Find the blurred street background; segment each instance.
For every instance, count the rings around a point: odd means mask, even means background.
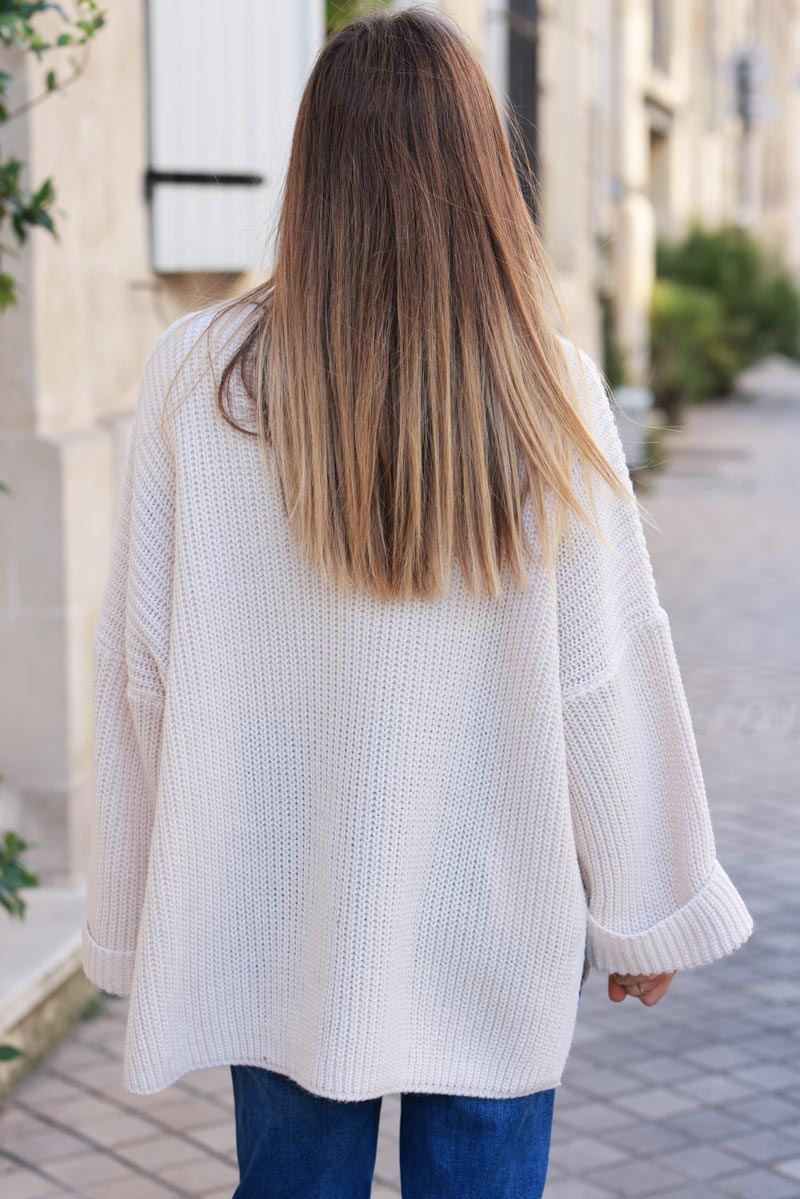
[[[608,1002],[604,977],[592,973],[583,994],[574,1046],[558,1097],[547,1199],[661,1196],[673,1199],[800,1199],[800,892],[798,807],[800,700],[800,0],[443,0],[437,5],[461,23],[483,61],[504,111],[515,116],[537,183],[529,202],[575,337],[606,371],[636,485],[656,524],[646,531],[659,592],[668,612],[695,726],[722,861],[755,917],[755,935],[740,952],[706,969],[681,974],[657,1008]],[[126,1001],[99,995],[79,969],[85,870],[91,812],[91,640],[107,575],[121,474],[141,370],[156,335],[182,313],[244,290],[269,271],[270,242],[298,99],[317,50],[331,30],[371,4],[265,0],[130,0],[117,5],[0,2],[0,372],[0,1194],[4,1199],[230,1197],[236,1182],[230,1078],[226,1069],[190,1074],[159,1095],[140,1099],[120,1087]],[[385,1097],[374,1196],[398,1195],[399,1096]]]

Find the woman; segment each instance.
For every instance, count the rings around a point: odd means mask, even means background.
[[[140,393],[111,574],[94,641],[96,804],[84,941],[85,973],[104,990],[129,997],[123,1085],[151,1095],[197,1067],[231,1066],[241,1181],[236,1197],[369,1195],[382,1094],[402,1092],[401,1177],[405,1197],[539,1197],[546,1173],[553,1102],[571,1042],[585,965],[609,973],[609,998],[658,1003],[676,973],[728,955],[750,936],[752,918],[717,858],[689,714],[608,395],[595,362],[558,332],[544,305],[550,281],[488,81],[453,23],[421,9],[356,20],[322,49],[299,106],[271,279],[240,300],[177,322],[154,347]]]

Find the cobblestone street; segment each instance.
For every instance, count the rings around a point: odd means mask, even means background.
[[[777,395],[694,409],[686,431],[667,434],[661,452],[669,461],[643,497],[661,531],[647,531],[661,601],[668,611],[700,747],[721,859],[754,915],[756,932],[743,950],[712,966],[677,976],[667,997],[652,1010],[630,999],[617,1006],[607,1000],[604,977],[593,973],[584,991],[572,1055],[558,1096],[547,1199],[657,1196],[672,1199],[800,1199],[800,1009],[798,1005],[800,914],[798,747],[800,736],[800,473],[797,462],[800,433],[800,398]],[[178,1196],[230,1199],[236,1179],[230,1074],[224,1069],[194,1073],[155,1097],[138,1098],[120,1088],[125,1000],[107,999],[103,1015],[79,1022],[0,1107],[0,1193],[4,1198],[163,1199]],[[399,1194],[397,1151],[400,1099],[384,1098],[374,1198]]]

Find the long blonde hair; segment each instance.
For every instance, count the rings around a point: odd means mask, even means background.
[[[275,265],[269,280],[230,303],[257,314],[247,335],[225,366],[217,387],[217,404],[224,418],[271,449],[286,515],[311,560],[337,579],[386,598],[433,597],[445,587],[456,559],[471,590],[498,596],[505,567],[523,585],[531,546],[523,525],[523,506],[530,495],[542,554],[550,567],[569,512],[595,524],[574,491],[574,454],[623,498],[627,491],[591,436],[574,400],[562,346],[543,299],[549,293],[562,313],[514,164],[511,146],[487,76],[454,21],[421,7],[357,18],[328,40],[317,57],[299,106],[276,237]],[[230,413],[230,389],[236,375],[256,409],[257,431],[242,428]],[[548,493],[555,502],[555,528],[550,528]]]

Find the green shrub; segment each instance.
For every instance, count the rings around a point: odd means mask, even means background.
[[[603,369],[611,388],[617,388],[629,382],[626,360],[617,336],[613,301],[609,292],[598,288],[597,297],[601,312],[602,322]]]
[[[755,328],[754,340],[760,354],[778,352],[800,360],[800,294],[787,273],[777,271],[772,278],[762,283],[755,298],[754,308]]]
[[[707,230],[695,221],[683,241],[673,244],[659,243],[656,252],[657,281],[651,309],[651,353],[657,402],[674,415],[683,402],[727,393],[737,372],[761,357],[776,352],[800,359],[800,294],[776,254],[768,250],[748,231],[730,222],[715,230]]]
[[[651,336],[651,386],[656,404],[665,410],[670,421],[678,418],[684,402],[726,393],[743,361],[730,325],[726,319],[719,296],[709,289],[685,286],[666,280],[658,280],[654,288],[650,314]]]

